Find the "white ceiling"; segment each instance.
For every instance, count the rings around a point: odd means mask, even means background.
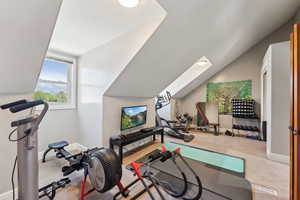
[[[201,84],[241,55],[251,47],[285,23],[295,14],[300,5],[300,0],[193,0],[185,1],[179,0],[159,0],[159,2],[168,14],[164,21],[153,35],[106,92],[106,95],[117,96],[153,97],[163,90],[185,71],[197,61],[200,57],[205,56],[211,61],[212,65],[200,78],[193,82],[197,85]]]
[[[50,49],[60,51],[78,56],[82,55],[88,51],[108,42],[117,37],[133,29],[137,26],[149,21],[153,17],[161,15],[161,8],[155,0],[142,0],[138,6],[134,8],[126,8],[121,6],[118,2],[118,0],[64,0],[61,9],[50,45]]]

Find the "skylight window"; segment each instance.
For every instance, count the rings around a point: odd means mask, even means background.
[[[165,89],[164,91],[168,91],[173,95],[174,95],[189,84],[191,83],[203,73],[210,67],[212,66],[211,62],[204,56],[203,56],[188,69],[182,74]]]

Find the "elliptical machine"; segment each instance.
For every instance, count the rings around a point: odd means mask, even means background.
[[[175,138],[184,140],[185,142],[189,142],[193,140],[194,139],[194,135],[182,132],[181,131],[177,129],[172,127],[171,124],[176,124],[177,122],[175,121],[167,120],[163,118],[159,115],[158,110],[159,110],[168,105],[169,105],[172,97],[170,93],[167,90],[165,95],[158,95],[156,99],[155,109],[156,113],[156,126],[164,128],[164,132],[168,135]]]

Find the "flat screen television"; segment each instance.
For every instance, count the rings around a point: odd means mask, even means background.
[[[146,124],[147,112],[147,108],[146,104],[141,106],[123,107],[121,113],[121,130],[124,130],[132,128]]]

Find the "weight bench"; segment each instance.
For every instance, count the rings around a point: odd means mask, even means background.
[[[62,167],[63,176],[66,176],[74,172],[74,171],[78,171],[82,169],[87,166],[82,164],[82,160],[87,152],[90,152],[95,151],[100,149],[102,148],[97,148],[86,150],[88,151],[78,153],[76,154],[72,154],[66,150],[64,148],[70,144],[66,141],[59,141],[61,142],[52,143],[48,145],[48,149],[44,152],[42,162],[45,163],[47,154],[52,150],[55,152],[56,152],[56,157],[59,159],[63,158],[67,160],[69,163],[69,165],[65,166]]]
[[[196,109],[203,121],[203,125],[209,127],[213,127],[214,129],[214,135],[218,136],[219,135],[219,131],[220,125],[219,123],[210,123],[207,117],[201,107],[202,102],[198,102],[196,105]],[[205,128],[200,128],[200,130],[207,130],[207,128],[203,127]]]
[[[64,149],[65,147],[69,145],[70,144],[66,141],[59,141],[61,142],[52,143],[48,145],[48,149],[44,152],[42,162],[45,163],[46,161],[46,156],[51,150],[55,150],[53,151],[56,152],[56,157],[60,159],[61,158],[66,158],[68,161],[68,157],[72,156],[71,155],[69,152]]]

